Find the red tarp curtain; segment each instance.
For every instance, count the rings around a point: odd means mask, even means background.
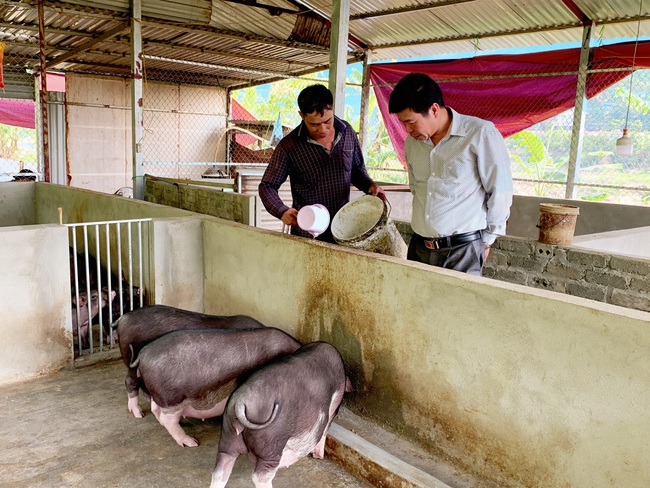
[[[448,61],[434,61],[376,64],[370,66],[370,78],[387,131],[400,160],[404,162],[403,146],[407,133],[395,115],[388,112],[388,100],[394,86],[405,74],[419,72],[427,74],[440,83],[445,103],[460,113],[471,115],[492,121],[505,138],[574,107],[580,54],[580,48],[570,49],[519,55],[495,55]],[[594,48],[590,66],[592,70],[630,68],[632,64],[635,42]],[[587,79],[586,90],[587,98],[591,98],[629,75],[630,70],[589,73]],[[639,42],[636,51],[635,68],[650,68],[650,42]]]
[[[258,119],[254,116],[239,103],[236,99],[232,98],[231,101],[231,119],[236,120],[256,120]],[[235,136],[236,142],[244,146],[248,146],[252,144],[258,140],[254,137],[244,133],[240,133]]]
[[[0,124],[4,124],[31,129],[35,129],[35,102],[31,100],[13,99],[8,99],[0,98]],[[47,87],[49,92],[65,92],[65,75],[53,73],[47,73]]]
[[[3,61],[4,53],[5,43],[0,42],[0,88],[4,88],[3,73]]]

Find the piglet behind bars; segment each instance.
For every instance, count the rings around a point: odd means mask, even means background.
[[[342,400],[344,392],[349,385],[341,356],[333,346],[324,342],[312,342],[302,347],[291,356],[275,360],[257,370],[233,392],[227,404],[223,419],[222,430],[215,467],[212,476],[211,488],[222,488],[226,486],[236,459],[239,455],[247,452],[255,465],[252,479],[256,488],[272,488],[272,481],[279,467],[288,467],[311,452],[314,458],[323,458],[327,430]]]

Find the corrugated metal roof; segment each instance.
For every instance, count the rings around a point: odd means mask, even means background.
[[[238,87],[267,82],[325,69],[330,64],[328,43],[333,2],[328,0],[142,0],[142,31],[146,74],[149,79],[202,83],[226,87]],[[584,22],[595,22],[595,41],[635,37],[640,17],[640,35],[650,35],[650,0],[646,0],[641,13],[639,0],[350,0],[350,60],[361,59],[366,49],[371,50],[373,62],[398,59],[518,47],[546,47],[554,44],[581,41]],[[89,1],[71,0],[67,2],[44,1],[47,64],[53,70],[130,76],[130,0]],[[39,63],[38,13],[35,1],[0,0],[0,41],[5,43],[5,70],[37,70]]]

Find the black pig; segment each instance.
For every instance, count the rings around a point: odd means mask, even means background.
[[[211,488],[224,488],[229,478],[235,461],[239,455],[247,452],[255,464],[253,480],[256,487],[272,488],[272,481],[279,467],[288,467],[311,452],[314,458],[323,458],[327,431],[349,385],[341,356],[333,346],[325,342],[313,342],[304,346],[292,355],[274,361],[258,369],[232,393],[225,409],[216,463],[212,476]]]
[[[179,423],[182,416],[203,419],[222,415],[227,400],[242,376],[273,359],[291,354],[300,347],[300,343],[279,329],[269,328],[244,330],[190,330],[171,332],[143,347],[132,367],[137,367],[137,371],[151,397],[151,409],[156,417],[180,446],[196,447],[198,441],[185,433]]]
[[[261,328],[265,326],[253,318],[245,315],[223,316],[216,316],[199,313],[163,305],[151,305],[127,313],[112,324],[114,338],[119,344],[121,355],[128,369],[125,383],[128,396],[128,409],[137,418],[144,417],[139,405],[139,382],[136,372],[136,368],[129,365],[136,359],[139,352],[145,345],[170,332],[180,330],[207,329],[252,329]]]

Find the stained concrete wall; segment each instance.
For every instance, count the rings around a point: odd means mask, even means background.
[[[574,487],[647,486],[650,482],[650,415],[646,407],[650,398],[650,314],[560,294],[514,285],[253,228],[209,217],[194,218],[164,219],[154,224],[156,275],[158,302],[220,314],[245,313],[296,335],[301,341],[328,340],[341,350],[356,390],[345,398],[348,407],[454,460],[461,467],[505,487]],[[2,255],[13,259],[5,276],[19,276],[2,284],[3,332],[20,348],[8,352],[3,340],[1,358],[24,353],[23,368],[31,367],[31,358],[46,352],[48,362],[39,371],[46,371],[64,361],[58,352],[61,325],[69,320],[69,301],[46,305],[67,283],[67,232],[62,226],[30,226],[30,230],[53,228],[61,242],[52,244],[49,235],[37,234],[32,244],[20,228],[3,229],[16,235],[0,241]],[[189,213],[132,200],[36,183],[39,219],[48,221],[62,205],[66,216],[93,219],[178,216]],[[25,262],[8,251],[17,249]],[[34,299],[43,300],[44,306],[34,306]],[[13,366],[4,361],[0,372]],[[203,284],[187,290],[194,280]],[[41,278],[34,270],[48,273]]]
[[[0,227],[27,225],[32,225],[36,223],[35,183],[31,182],[2,182],[0,185]]]
[[[650,315],[573,297],[490,280],[275,233],[208,221],[204,222],[205,312],[224,314],[244,313],[296,335],[301,341],[325,340],[334,344],[343,355],[356,391],[346,397],[347,406],[453,460],[460,466],[504,487],[577,487],[646,486],[650,483],[650,415],[647,408],[650,396]]]
[[[0,255],[2,259],[2,272],[0,276],[0,308],[2,315],[0,322],[0,384],[7,383],[58,370],[70,364],[72,349],[69,265],[67,260],[68,250],[68,233],[66,228],[56,225],[29,225],[0,228]]]

